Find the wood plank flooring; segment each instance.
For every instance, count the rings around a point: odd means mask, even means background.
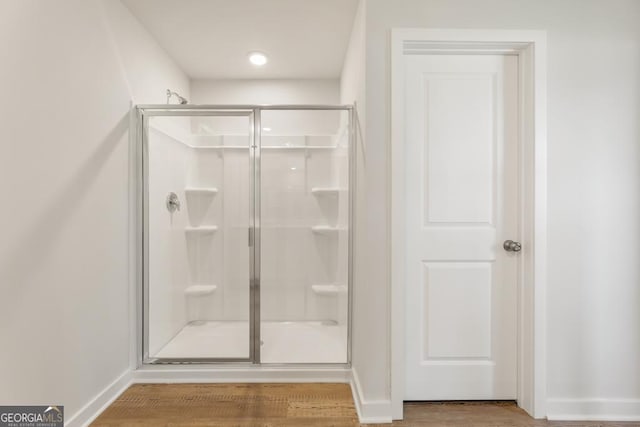
[[[138,384],[130,387],[93,422],[92,426],[114,427],[119,426],[191,426],[232,427],[330,427],[360,427],[354,406],[350,386],[346,384],[283,384],[261,383],[257,384]],[[450,402],[446,403],[405,403],[405,421],[393,422],[393,426],[430,427],[441,426],[463,427],[537,427],[541,426],[558,427],[597,427],[640,426],[640,423],[566,422],[552,422],[532,419],[512,402],[479,403],[475,402]],[[375,426],[389,426],[388,423]]]

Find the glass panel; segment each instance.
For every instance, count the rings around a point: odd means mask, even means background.
[[[302,111],[262,110],[261,164],[261,284],[261,362],[266,363],[347,363],[348,304],[349,176],[349,113],[345,110],[308,110]]]
[[[146,322],[149,358],[170,359],[214,358],[233,359],[250,357],[249,301],[250,267],[248,232],[250,225],[250,170],[251,115],[238,116],[158,116],[149,118],[147,150],[148,154],[147,167],[148,204],[146,210],[148,225],[148,275]]]

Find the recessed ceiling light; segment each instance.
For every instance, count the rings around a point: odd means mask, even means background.
[[[248,54],[249,58],[249,61],[254,65],[258,66],[262,66],[266,64],[267,62],[267,58],[265,54],[260,52],[252,52]]]
[[[263,127],[263,131],[268,132],[270,132],[272,129],[269,127]]]

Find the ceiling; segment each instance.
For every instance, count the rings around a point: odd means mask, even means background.
[[[267,78],[271,79],[290,78],[302,79],[317,78],[339,78],[351,31],[358,0],[121,0],[125,4],[191,79],[250,79]],[[247,55],[250,51],[262,51],[268,56],[269,61],[264,67],[255,67],[248,62]]]

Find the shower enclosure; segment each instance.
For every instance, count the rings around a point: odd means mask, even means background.
[[[348,364],[350,360],[351,240],[353,109],[349,106],[214,106],[160,105],[137,107],[141,242],[141,364],[237,362],[255,364]]]

